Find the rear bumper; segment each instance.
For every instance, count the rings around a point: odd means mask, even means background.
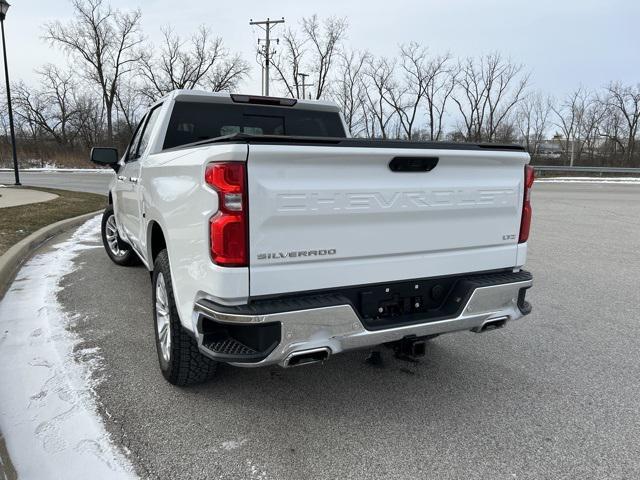
[[[346,351],[364,348],[401,340],[406,337],[423,337],[464,330],[482,331],[487,324],[503,325],[509,321],[516,320],[530,313],[531,307],[525,299],[525,291],[532,286],[532,277],[527,271],[518,273],[487,276],[487,280],[473,283],[465,297],[458,299],[461,303],[455,314],[446,319],[440,317],[387,328],[366,328],[367,322],[362,320],[352,302],[338,295],[302,298],[286,304],[273,302],[271,311],[253,307],[235,308],[224,307],[207,300],[200,300],[194,306],[198,315],[197,332],[198,344],[202,353],[212,358],[238,366],[255,367],[278,364],[287,367],[290,357],[296,352],[312,350],[327,350],[331,355]],[[241,334],[261,328],[264,333],[261,348],[247,350],[232,344],[223,351],[217,347],[222,344],[217,341],[215,349],[209,338],[211,325],[225,329],[225,326]],[[492,285],[489,279],[496,279]]]

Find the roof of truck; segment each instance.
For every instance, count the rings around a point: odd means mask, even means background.
[[[284,108],[299,108],[313,110],[332,111],[339,112],[339,108],[335,103],[324,100],[317,100],[295,99],[279,97],[269,97],[246,94],[232,94],[228,92],[211,92],[199,90],[180,89],[176,89],[164,96],[160,101],[172,100],[181,101],[221,103],[227,104],[240,103],[239,99],[257,99],[249,103],[272,102],[268,105],[275,106],[281,106]],[[280,101],[292,104],[291,105],[277,104]]]

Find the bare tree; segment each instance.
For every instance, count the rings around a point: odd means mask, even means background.
[[[384,97],[393,81],[394,63],[383,57],[378,58],[372,57],[367,58],[367,64],[364,74],[366,76],[367,86],[363,89],[365,100],[363,108],[366,114],[372,118],[368,123],[367,136],[372,137],[380,136],[384,139],[388,138],[388,127],[390,122],[395,114],[395,110],[391,107]]]
[[[315,99],[320,99],[323,95],[328,85],[329,77],[335,58],[339,50],[339,44],[346,34],[347,24],[346,19],[335,17],[326,18],[321,24],[316,14],[311,17],[302,19],[302,25],[303,31],[308,38],[312,52],[311,57],[310,70],[314,76]]]
[[[116,99],[116,126],[114,136],[118,137],[118,143],[123,146],[128,142],[144,111],[150,102],[149,96],[141,90],[138,84],[129,78],[120,83]]]
[[[551,110],[551,99],[545,96],[540,92],[532,92],[524,97],[517,109],[515,117],[515,122],[526,149],[533,156],[538,155],[540,146],[544,140],[549,128],[549,118]]]
[[[248,65],[237,55],[232,57],[225,48],[220,37],[213,38],[209,29],[202,25],[187,43],[169,27],[162,28],[163,40],[157,56],[152,53],[141,57],[139,70],[144,82],[142,91],[152,102],[175,89],[193,89],[198,87],[209,88],[215,91],[228,90],[235,87],[244,77],[248,71]],[[153,48],[149,47],[149,51],[153,52]]]
[[[17,136],[28,139],[31,143],[36,143],[41,137],[46,128],[50,128],[48,117],[44,112],[45,108],[45,103],[40,92],[31,88],[22,81],[12,85],[12,99],[14,107],[14,123]]]
[[[250,68],[247,62],[239,55],[235,55],[227,58],[214,67],[207,77],[205,85],[208,89],[214,92],[227,91],[231,91],[237,88],[240,83],[249,75]]]
[[[564,156],[569,159],[569,166],[573,166],[576,160],[580,160],[583,144],[580,137],[586,109],[591,101],[591,94],[581,87],[580,87],[572,92],[557,106],[552,107],[556,120],[555,124],[560,130],[562,135],[559,141],[563,151]]]
[[[432,141],[437,141],[441,140],[444,130],[444,118],[449,100],[456,85],[457,71],[457,67],[451,64],[451,58],[449,54],[445,54],[431,59],[428,68],[428,80],[425,90],[425,94],[427,118],[428,139]]]
[[[415,43],[400,47],[400,64],[401,80],[389,82],[386,93],[384,98],[393,108],[396,113],[399,125],[402,129],[402,135],[408,139],[413,139],[416,124],[419,120],[419,114],[422,110],[426,111],[428,132],[426,136],[430,140],[438,140],[443,134],[443,121],[446,105],[454,88],[455,70],[449,67],[450,56],[447,54],[430,58],[426,48]],[[420,137],[425,137],[422,131]]]
[[[37,73],[40,75],[43,88],[44,101],[49,105],[51,117],[57,126],[58,133],[57,137],[60,143],[64,145],[69,144],[73,139],[69,127],[69,123],[77,113],[77,109],[74,101],[73,94],[78,88],[78,84],[75,80],[72,70],[64,71],[51,64],[47,64],[40,69]],[[56,130],[55,126],[52,130]]]
[[[596,151],[601,137],[601,127],[604,118],[607,113],[607,107],[596,96],[592,96],[585,108],[578,136],[581,140],[582,148],[580,152],[582,154],[585,150],[588,156],[588,160],[592,162],[595,160]]]
[[[163,38],[157,56],[152,53],[141,58],[139,71],[144,80],[144,93],[153,101],[174,89],[192,89],[198,85],[222,54],[222,38],[212,38],[209,30],[202,25],[191,38],[189,45],[168,26],[161,28]],[[153,52],[153,47],[149,46],[147,50]]]
[[[73,72],[61,72],[56,66],[49,64],[37,71],[40,79],[39,87],[31,87],[20,81],[15,87],[14,100],[16,108],[16,116],[26,125],[31,137],[35,140],[42,135],[48,135],[60,145],[70,145],[73,136],[68,125],[77,111],[73,102],[73,91],[78,87],[73,78]]]
[[[640,83],[634,87],[630,86],[625,86],[620,83],[612,83],[606,88],[607,92],[606,105],[619,114],[624,123],[626,138],[618,143],[623,147],[625,160],[631,163],[635,150],[640,120]]]
[[[507,130],[504,125],[513,109],[522,98],[527,86],[529,76],[522,72],[523,67],[503,58],[500,54],[494,53],[481,57],[478,61],[469,58],[461,63],[455,92],[452,97],[463,119],[463,135],[467,141],[493,141],[497,139],[498,132]]]
[[[332,97],[339,107],[342,112],[348,129],[353,136],[357,136],[367,130],[366,125],[367,116],[363,108],[365,101],[365,91],[366,86],[363,79],[363,74],[366,64],[371,56],[366,52],[343,52],[338,63],[336,81],[332,88]]]
[[[302,38],[295,30],[289,29],[283,35],[280,49],[277,54],[273,59],[272,65],[274,69],[277,80],[284,86],[287,95],[293,98],[300,98],[301,94],[301,89],[299,81],[299,74],[301,73],[302,63],[305,52],[305,46],[309,38]]]
[[[405,137],[410,140],[412,136],[419,109],[422,105],[426,89],[430,79],[430,74],[427,63],[427,49],[413,42],[408,45],[400,47],[400,69],[402,73],[401,81],[393,80],[386,83],[383,98],[396,113],[399,125]]]
[[[105,119],[105,108],[104,103],[100,97],[92,95],[87,92],[82,93],[78,93],[74,100],[76,105],[77,113],[72,119],[71,124],[81,145],[89,147],[99,144],[103,134]]]
[[[625,137],[625,123],[619,110],[612,108],[605,103],[605,113],[599,129],[599,134],[603,140],[602,149],[609,157],[611,162],[620,163],[620,165],[624,165],[624,155],[626,148],[623,138]],[[601,101],[605,101],[603,98]]]
[[[113,109],[117,98],[119,85],[123,76],[135,69],[142,56],[140,46],[143,40],[140,30],[141,11],[137,10],[126,12],[115,10],[101,0],[73,0],[72,4],[75,12],[75,18],[66,24],[59,21],[46,24],[45,38],[53,44],[61,46],[83,67],[86,77],[99,88],[106,111],[107,133],[107,141],[113,141]]]
[[[55,131],[48,114],[47,110],[47,106],[42,93],[20,81],[16,84],[12,85],[12,89],[14,108],[14,121],[16,124],[16,129],[22,137],[26,137],[33,143],[37,143],[44,133]]]
[[[282,36],[282,41],[272,63],[274,78],[283,86],[285,94],[293,98],[301,98],[303,90],[300,81],[300,73],[311,75],[314,89],[313,98],[318,99],[330,91],[331,74],[340,52],[340,44],[346,33],[347,23],[344,18],[330,17],[322,21],[317,18],[317,14],[301,20],[301,31],[289,28]],[[258,50],[258,59],[263,54]]]
[[[456,85],[457,91],[453,98],[458,107],[464,123],[461,133],[464,139],[468,141],[474,140],[479,141],[482,136],[482,132],[484,117],[482,110],[482,106],[483,100],[486,94],[486,88],[482,83],[482,77],[476,66],[475,60],[468,58],[459,64],[459,75]]]

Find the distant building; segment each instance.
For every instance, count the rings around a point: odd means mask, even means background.
[[[540,143],[538,147],[538,154],[543,155],[559,155],[563,152],[561,146],[558,141],[552,140],[547,140]]]

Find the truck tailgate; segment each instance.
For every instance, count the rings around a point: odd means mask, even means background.
[[[517,247],[523,198],[523,170],[530,157],[521,151],[352,147],[339,146],[250,144],[247,163],[249,211],[250,293],[252,297],[287,292],[306,291],[507,268],[516,265]],[[398,156],[408,166],[417,157],[437,158],[437,165],[430,171],[391,171],[390,162]]]

